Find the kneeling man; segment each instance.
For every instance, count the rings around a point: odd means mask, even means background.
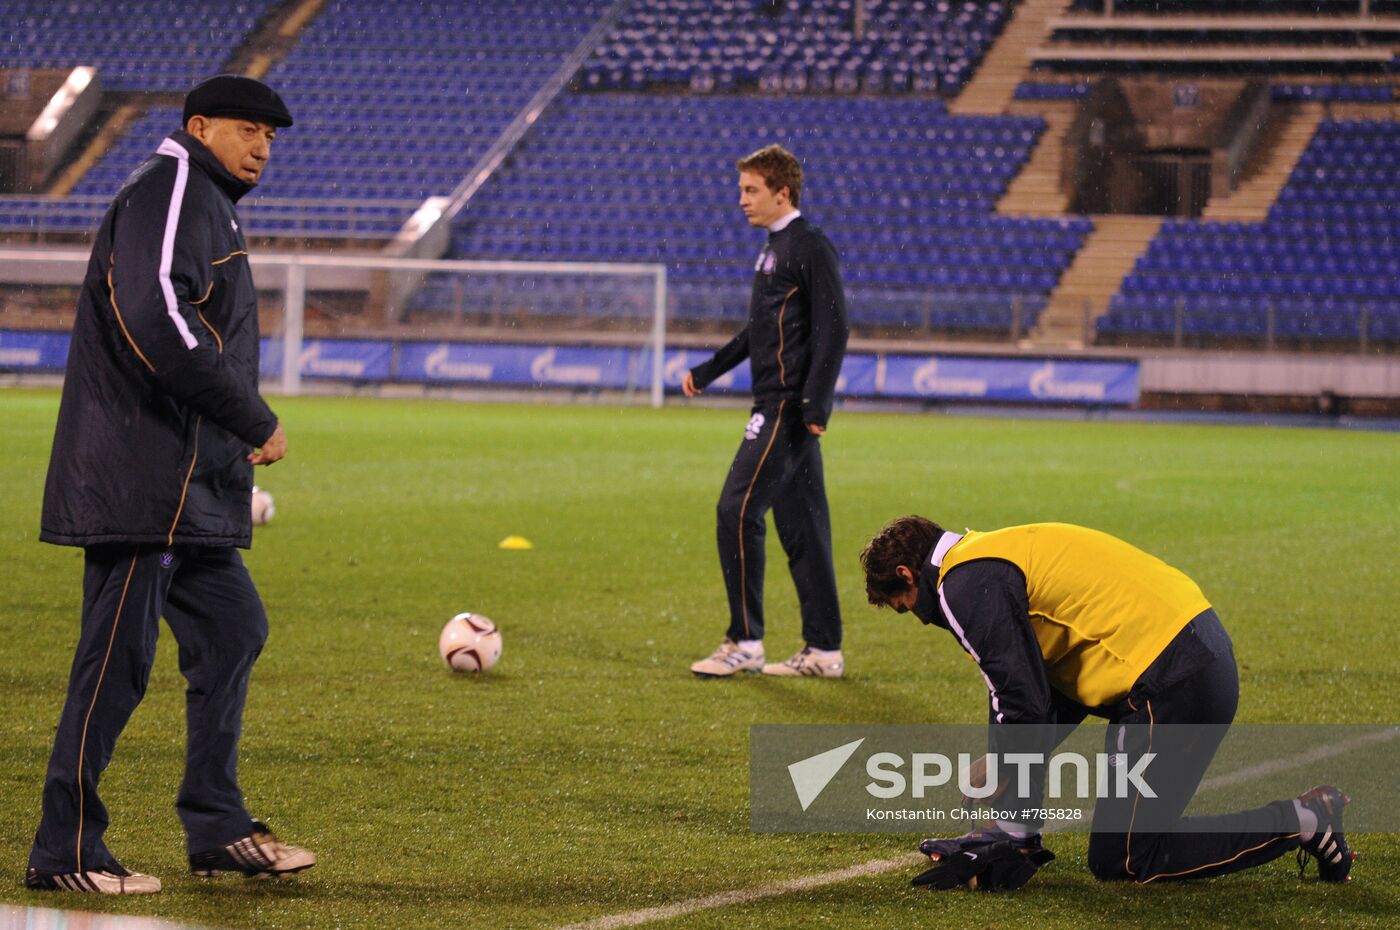
[[[1325,785],[1251,811],[1200,817],[1182,816],[1237,710],[1239,681],[1230,638],[1200,588],[1184,572],[1102,531],[1049,522],[959,535],[912,514],[890,522],[861,553],[869,601],[947,629],[982,671],[990,696],[990,745],[1026,747],[1011,726],[1037,723],[1044,742],[1058,742],[1089,714],[1109,719],[1106,753],[1133,767],[1148,753],[1164,754],[1173,777],[1155,785],[1155,798],[1136,790],[1097,801],[1088,858],[1090,870],[1100,879],[1141,883],[1206,877],[1251,868],[1299,848],[1316,860],[1322,881],[1347,882],[1354,856],[1342,832],[1343,807],[1349,800],[1339,789]],[[1003,887],[1023,885],[1038,864],[1051,858],[1040,845],[1042,819],[998,820],[991,828],[953,840],[927,841],[922,848],[936,863],[922,883],[951,888],[983,874],[1009,876]],[[981,874],[993,843],[998,857],[1021,856],[1014,867]],[[1040,807],[1038,778],[1016,809]],[[1047,759],[1054,745],[1037,746]]]

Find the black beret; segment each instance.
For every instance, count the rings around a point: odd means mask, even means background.
[[[206,79],[189,91],[184,102],[182,125],[195,115],[210,117],[239,117],[279,127],[293,126],[293,119],[281,97],[272,89],[258,80],[242,76],[224,74]]]

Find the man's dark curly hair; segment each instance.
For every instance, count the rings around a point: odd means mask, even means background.
[[[901,565],[910,568],[916,575],[930,555],[943,531],[938,524],[917,515],[905,515],[897,518],[886,525],[870,542],[861,553],[860,559],[866,575],[866,591],[869,602],[876,606],[888,606],[892,598],[907,591],[911,586],[896,574],[896,568]]]

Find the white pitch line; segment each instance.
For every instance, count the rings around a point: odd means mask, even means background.
[[[1370,745],[1390,741],[1400,736],[1400,727],[1393,727],[1384,730],[1321,747],[1292,756],[1284,757],[1202,780],[1198,792],[1229,786],[1296,768]],[[1063,832],[1084,821],[1066,821],[1048,825],[1044,832]],[[1084,809],[1084,820],[1090,819],[1094,810],[1092,806]]]
[[[1263,763],[1207,779],[1202,784],[1202,789],[1219,788],[1274,774],[1314,762],[1319,761],[1372,744],[1387,742],[1400,736],[1400,726],[1383,730],[1272,761]]]
[[[738,890],[719,893],[666,905],[606,916],[583,922],[568,925],[559,930],[612,930],[685,915],[698,911],[740,904],[837,883],[864,876],[878,874],[909,866],[926,858],[917,852],[890,859],[876,860],[845,868]]]
[[[888,859],[871,861],[845,868],[762,885],[694,898],[666,905],[609,915],[560,927],[559,930],[615,930],[678,917],[700,911],[746,903],[905,868],[925,860],[923,854],[911,853]],[[1208,790],[1231,785],[1298,767],[1372,744],[1390,741],[1400,736],[1400,726],[1321,747],[1293,756],[1285,757],[1203,780],[1199,790]],[[1045,832],[1055,832],[1053,826]]]

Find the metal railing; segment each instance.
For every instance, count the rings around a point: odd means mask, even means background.
[[[288,198],[258,197],[243,201],[238,208],[247,234],[253,236],[367,239],[384,240],[392,238],[408,217],[421,204],[416,200],[372,200],[341,198]],[[60,197],[8,196],[0,196],[0,232],[34,234],[40,241],[61,237],[67,239],[95,232],[111,201],[111,197],[88,195]]]
[[[1354,344],[1356,353],[1365,354],[1369,351],[1373,337],[1373,307],[1369,304],[1363,303],[1338,310],[1315,309],[1307,311],[1296,310],[1287,313],[1289,326],[1280,326],[1281,313],[1276,302],[1271,300],[1265,304],[1262,333],[1253,328],[1236,334],[1244,337],[1260,339],[1264,351],[1274,351],[1282,339],[1323,343]],[[1237,335],[1223,326],[1201,331],[1188,323],[1193,311],[1187,309],[1185,299],[1178,297],[1173,304],[1171,339],[1174,348],[1185,348],[1187,335],[1202,335],[1212,339]]]

